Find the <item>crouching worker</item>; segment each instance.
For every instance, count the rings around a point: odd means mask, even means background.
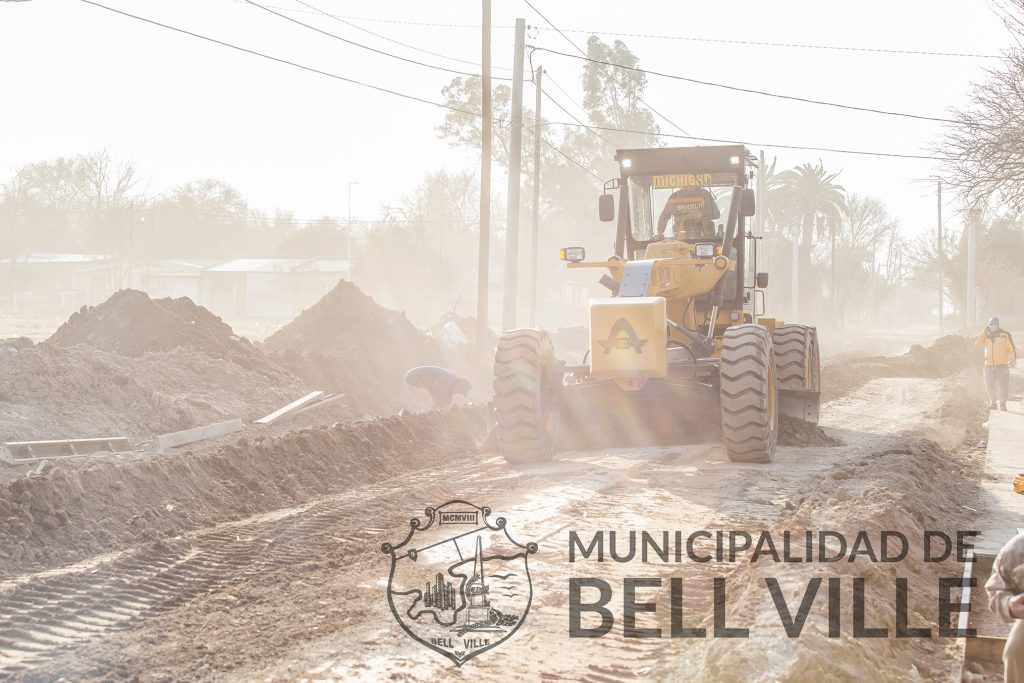
[[[1009,386],[1009,368],[1016,365],[1016,352],[1012,337],[1009,332],[1001,330],[998,317],[992,317],[987,325],[977,337],[975,345],[985,349],[984,368],[984,378],[991,409],[1006,410]]]
[[[404,382],[410,386],[425,390],[429,393],[434,402],[436,408],[446,408],[451,406],[455,394],[465,395],[471,387],[468,381],[443,368],[434,366],[421,366],[409,370],[404,377]]]
[[[1024,620],[1024,547],[1024,533],[1018,533],[1003,546],[993,564],[992,573],[985,586],[988,596],[989,608],[1001,617],[1003,621],[1013,624],[1007,639],[1003,654],[1004,670],[1004,682],[1009,683],[1024,683]]]

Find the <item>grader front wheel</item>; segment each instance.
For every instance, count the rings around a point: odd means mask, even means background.
[[[510,463],[519,464],[549,461],[554,455],[559,423],[559,395],[560,383],[553,346],[547,332],[527,329],[507,332],[500,338],[496,349],[494,368],[494,403],[495,435],[499,452]]]
[[[778,434],[778,396],[772,339],[767,329],[758,325],[748,324],[728,328],[723,337],[720,364],[720,398],[722,431],[729,458],[732,462],[753,463],[769,463],[773,460]]]

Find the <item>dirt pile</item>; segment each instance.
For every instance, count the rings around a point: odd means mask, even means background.
[[[799,419],[783,415],[779,416],[779,426],[778,445],[783,446],[811,447],[822,446],[840,446],[842,442],[827,435],[822,428]]]
[[[137,543],[174,537],[190,530],[304,502],[313,497],[400,475],[414,469],[428,468],[476,453],[476,443],[483,435],[485,420],[481,407],[382,419],[287,432],[281,435],[240,441],[212,450],[161,455],[98,456],[84,461],[63,461],[41,474],[0,483],[0,565],[1,575],[63,564]]]
[[[897,356],[878,356],[863,358],[837,358],[825,363],[822,372],[822,401],[830,401],[858,388],[870,380],[882,377],[912,377],[937,378],[956,375],[966,368],[981,368],[983,357],[981,350],[976,348],[971,338],[953,335],[949,335],[938,339],[929,347],[914,345],[907,353]]]
[[[245,367],[256,367],[266,365],[263,357],[249,341],[235,335],[230,326],[206,309],[184,297],[176,299],[151,299],[143,292],[128,289],[118,291],[105,302],[94,307],[84,307],[69,318],[47,341],[55,345],[67,347],[82,344],[129,357],[137,357],[147,352],[167,351],[178,348],[184,348],[204,353],[211,357],[229,360]]]
[[[262,344],[273,360],[305,380],[311,387],[346,394],[345,402],[358,413],[389,414],[406,407],[429,407],[416,404],[424,399],[403,385],[403,377],[410,368],[422,365],[441,365],[461,374],[465,371],[437,341],[418,329],[402,314],[382,307],[351,283],[342,280],[333,290]],[[484,389],[481,378],[470,376],[476,390]]]
[[[741,564],[728,578],[729,592],[728,618],[751,628],[749,640],[710,639],[699,645],[688,661],[704,662],[699,677],[689,671],[688,679],[732,682],[847,680],[853,681],[946,680],[953,639],[937,637],[942,622],[939,609],[940,579],[958,578],[963,568],[953,557],[941,562],[924,562],[923,541],[926,530],[938,530],[955,538],[956,530],[969,528],[961,502],[965,494],[960,470],[965,461],[929,442],[908,438],[871,448],[862,460],[834,469],[821,485],[771,527],[772,537],[788,532],[798,539],[808,530],[829,530],[841,534],[850,544],[863,533],[878,554],[881,532],[904,534],[909,546],[906,558],[895,562],[873,561],[865,554],[834,562],[809,562],[780,565],[772,561]],[[788,637],[780,622],[779,613],[764,590],[768,581],[777,581],[793,613],[812,580],[838,579],[841,610],[840,637],[829,637],[828,601],[824,597],[828,582],[822,584],[799,637]],[[888,638],[865,638],[852,635],[853,578],[864,579],[864,625],[888,629]],[[931,638],[896,638],[898,578],[908,581],[907,623],[914,628],[931,628]],[[829,542],[828,554],[837,553],[835,540]]]
[[[248,369],[235,363],[183,348],[128,357],[84,345],[65,347],[45,342],[38,344],[0,345],[0,441],[122,435],[143,439],[159,434],[235,417],[251,420],[262,416],[302,395],[306,389],[299,379],[266,363],[258,370]]]

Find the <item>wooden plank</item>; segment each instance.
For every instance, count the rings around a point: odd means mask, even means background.
[[[271,413],[266,416],[255,421],[256,424],[271,425],[288,414],[298,410],[324,395],[324,391],[313,391],[306,395]]]
[[[129,450],[130,446],[127,437],[104,437],[97,438],[4,442],[0,451],[0,459],[10,463],[34,462],[45,459],[57,459],[109,452],[123,452]]]
[[[67,444],[81,444],[85,445],[92,444],[101,444],[110,443],[113,445],[117,443],[127,444],[127,437],[102,437],[98,438],[67,439],[53,440],[21,441],[4,442],[4,445],[8,447],[60,445]]]
[[[229,434],[243,430],[243,426],[240,418],[230,420],[157,436],[157,448],[159,454],[167,449]]]
[[[318,401],[297,411],[288,417],[293,417],[302,413],[312,410],[318,409],[328,404],[344,398],[344,394],[329,394]]]

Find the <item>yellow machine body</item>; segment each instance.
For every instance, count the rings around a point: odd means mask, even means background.
[[[590,299],[591,334],[590,343],[591,375],[594,379],[626,380],[619,383],[623,389],[639,388],[635,380],[665,377],[667,373],[667,347],[666,298],[658,296],[650,297],[610,298]]]

